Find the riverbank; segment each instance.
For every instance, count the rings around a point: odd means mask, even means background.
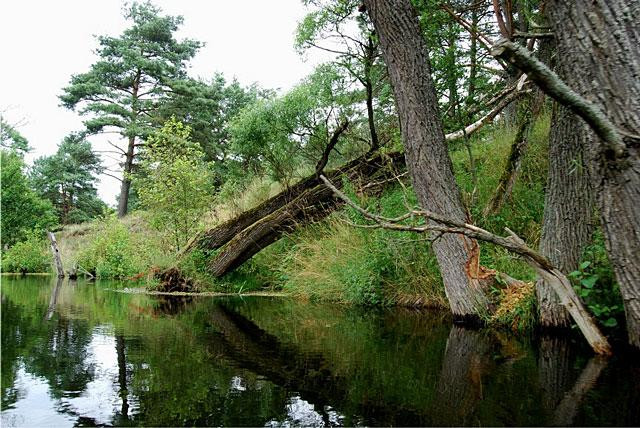
[[[242,293],[216,292],[211,291],[195,292],[181,292],[177,291],[171,292],[154,291],[143,287],[131,288],[128,287],[123,289],[109,289],[109,290],[120,293],[131,294],[138,294],[154,296],[191,296],[214,297],[293,297],[288,293],[273,291],[257,291]]]

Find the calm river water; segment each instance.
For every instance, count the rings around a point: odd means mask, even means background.
[[[155,426],[203,425],[207,426],[434,425],[640,425],[640,360],[621,354],[607,361],[595,359],[579,339],[517,338],[507,333],[490,330],[468,330],[453,326],[446,315],[406,310],[375,310],[300,303],[286,298],[167,298],[125,294],[108,290],[115,284],[65,281],[59,286],[48,277],[2,277],[2,426],[150,425]]]

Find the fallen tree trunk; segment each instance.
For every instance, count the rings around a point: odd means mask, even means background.
[[[238,232],[227,242],[217,255],[210,261],[208,266],[211,273],[215,276],[221,276],[231,271],[269,245],[281,238],[283,234],[291,232],[303,225],[325,218],[339,205],[339,199],[323,184],[319,182],[316,186],[303,191],[297,198],[270,213],[259,218],[249,226]],[[395,153],[388,155],[377,155],[369,159],[360,159],[357,163],[351,162],[348,166],[332,171],[332,175],[337,178],[343,175],[350,181],[354,180],[361,176],[370,178],[380,172],[390,175],[394,173],[394,168],[385,168],[392,164],[404,166],[404,156],[400,153]],[[203,249],[216,249],[213,247],[199,247]],[[213,242],[200,240],[206,244]]]
[[[214,250],[220,248],[245,229],[265,217],[271,214],[297,198],[305,192],[321,184],[316,173],[314,173],[262,203],[215,227],[199,234],[184,248],[183,254],[196,249],[207,250]],[[382,159],[381,155],[375,155],[369,160],[364,156],[359,157],[336,169],[324,174],[334,180],[343,174],[347,174],[351,171],[366,163],[380,163]],[[404,162],[403,154],[398,153],[386,155],[394,162]]]
[[[184,249],[182,253],[187,253],[195,249],[214,250],[223,246],[239,233],[262,218],[269,215],[298,197],[305,191],[311,189],[321,183],[318,179],[318,172],[324,168],[324,164],[319,161],[317,172],[304,178],[294,185],[285,189],[273,197],[253,208],[243,212],[237,216],[213,228],[198,234]],[[445,135],[446,141],[453,141],[472,134],[494,120],[497,115],[508,105],[527,92],[523,90],[519,90],[515,85],[506,89],[489,101],[488,105],[496,104],[494,108],[484,116],[463,129]],[[367,154],[353,160],[340,168],[324,173],[331,181],[367,160]],[[387,156],[397,160],[401,158],[403,163],[405,162],[400,153],[392,153]]]

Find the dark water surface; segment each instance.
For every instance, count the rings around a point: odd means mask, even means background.
[[[283,298],[194,298],[172,299],[119,293],[107,290],[111,283],[65,282],[58,286],[49,277],[2,277],[2,426],[144,425],[163,426],[198,425],[256,426],[307,425],[640,425],[640,360],[621,354],[606,362],[595,358],[578,340],[539,338],[525,339],[490,330],[468,330],[453,326],[446,315],[404,310],[369,310],[302,303]]]

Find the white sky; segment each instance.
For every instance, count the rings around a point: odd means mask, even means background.
[[[2,64],[0,68],[0,109],[9,123],[21,123],[17,130],[28,139],[33,151],[26,157],[29,162],[40,156],[54,153],[58,144],[69,132],[82,129],[82,119],[75,113],[58,106],[61,89],[68,84],[71,75],[87,71],[96,58],[93,52],[97,45],[93,35],[119,35],[127,25],[122,15],[123,1],[115,0],[16,0],[0,2],[0,41]],[[184,16],[184,23],[177,35],[177,39],[192,38],[206,43],[191,63],[190,76],[209,78],[218,70],[229,80],[235,76],[244,86],[257,81],[262,87],[288,89],[310,72],[321,58],[311,52],[306,63],[293,49],[294,32],[305,11],[300,0],[279,0],[275,1],[255,0],[154,0],[154,4],[160,6],[165,14]],[[119,181],[103,176],[98,188],[100,197],[112,206],[119,189]],[[107,144],[96,139],[93,146],[100,149]],[[114,161],[105,159],[105,165],[114,165]]]

